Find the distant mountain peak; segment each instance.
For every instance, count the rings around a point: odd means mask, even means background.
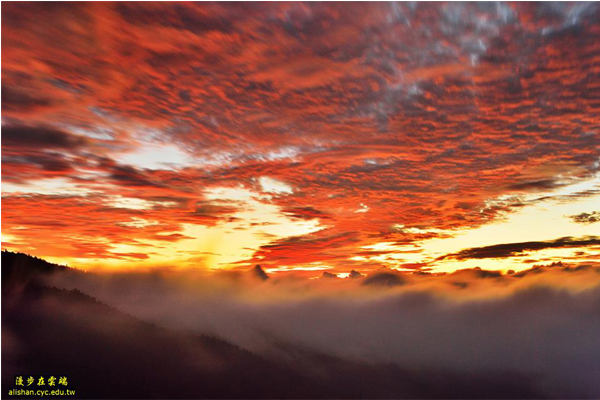
[[[259,264],[256,264],[252,270],[251,270],[254,275],[260,279],[264,281],[268,280],[269,278],[268,274],[265,272]]]
[[[322,278],[327,279],[334,279],[339,277],[336,274],[326,271],[325,270],[322,274]]]
[[[355,270],[351,270],[350,274],[349,275],[350,278],[355,279],[360,278],[365,276],[361,273]]]

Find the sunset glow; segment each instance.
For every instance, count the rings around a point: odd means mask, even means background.
[[[600,399],[600,2],[95,2],[2,2],[2,103],[1,126],[2,223],[1,398],[186,399]]]
[[[215,3],[101,3],[3,4],[2,49],[2,247],[85,269],[133,270],[160,267],[214,271],[262,265],[269,273],[299,272],[315,277],[327,270],[347,278],[352,270],[365,273],[385,267],[402,271],[445,272],[478,267],[489,270],[516,271],[560,261],[573,265],[600,265],[600,102],[600,28],[597,3],[576,3],[544,8],[528,3],[459,4],[357,3],[267,3],[239,4]]]

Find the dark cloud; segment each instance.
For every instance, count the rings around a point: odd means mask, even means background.
[[[530,181],[522,182],[510,185],[508,189],[514,190],[533,191],[537,191],[550,190],[555,188],[561,186],[555,179],[541,179],[543,180]]]
[[[144,173],[131,166],[123,165],[116,165],[112,168],[112,172],[109,178],[129,187],[137,188],[150,187],[157,187],[159,188],[164,186],[162,182],[152,181],[146,177]]]
[[[574,222],[582,224],[588,224],[598,222],[600,221],[600,212],[598,211],[593,211],[591,212],[586,212],[575,215],[569,216]]]
[[[326,219],[331,217],[329,215],[312,207],[287,207],[282,210],[282,212],[294,218],[302,219],[307,220],[318,218]]]
[[[232,22],[230,18],[226,18],[225,13],[221,11],[222,15],[218,15],[222,6],[216,4],[209,6],[204,9],[197,7],[190,7],[184,3],[171,5],[157,5],[150,7],[140,7],[133,3],[122,3],[117,6],[118,12],[123,16],[126,21],[138,25],[145,26],[161,26],[178,29],[188,30],[196,34],[208,33],[214,31],[229,33],[232,29]],[[216,14],[211,15],[211,11]]]
[[[8,125],[2,127],[2,147],[10,148],[41,149],[68,149],[70,150],[80,148],[86,144],[86,139],[61,130],[50,127],[18,125]]]
[[[195,215],[209,217],[211,216],[216,217],[232,214],[237,211],[237,208],[229,205],[225,205],[215,204],[208,202],[204,201],[202,202],[197,202],[195,210],[193,213]]]
[[[8,155],[3,157],[3,162],[5,169],[3,172],[7,180],[19,180],[20,176],[24,169],[35,167],[39,168],[38,177],[41,173],[52,176],[54,173],[59,176],[63,176],[74,171],[74,165],[65,155],[55,152],[38,152],[34,154]]]
[[[65,178],[71,176],[77,171],[77,167],[87,165],[89,161],[83,158],[85,153],[91,149],[92,143],[86,138],[54,127],[41,125],[35,126],[10,123],[3,124],[2,131],[2,175],[4,180],[22,183],[26,183],[30,180],[59,177]]]
[[[468,259],[501,258],[517,256],[524,252],[531,251],[537,251],[545,249],[564,248],[593,246],[600,244],[600,237],[592,236],[588,236],[579,239],[570,237],[566,237],[548,241],[526,242],[503,244],[473,248],[466,249],[459,252],[445,255],[438,259],[455,259],[459,260]]]
[[[27,92],[3,85],[2,86],[1,90],[2,106],[2,110],[17,111],[31,111],[50,106],[51,102],[49,99],[37,97]]]
[[[398,273],[386,272],[375,272],[364,279],[361,284],[371,286],[385,286],[392,287],[402,285],[406,282],[404,280]]]

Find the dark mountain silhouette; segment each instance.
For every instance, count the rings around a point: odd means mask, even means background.
[[[370,275],[362,281],[362,285],[385,286],[398,286],[404,284],[404,280],[399,274],[390,272],[377,272],[377,273]]]
[[[2,367],[3,390],[14,388],[15,376],[44,375],[68,376],[69,389],[76,389],[77,398],[542,398],[533,388],[529,377],[503,371],[481,374],[462,374],[445,371],[407,370],[391,364],[374,364],[350,361],[282,344],[276,345],[278,357],[259,356],[217,338],[186,332],[171,331],[136,319],[104,304],[78,290],[66,290],[45,286],[42,277],[55,273],[73,273],[70,269],[21,254],[2,252],[2,334],[3,338]]]
[[[253,274],[260,279],[264,281],[268,280],[269,278],[268,274],[263,270],[261,266],[257,264],[252,270]]]
[[[349,277],[353,279],[355,279],[360,278],[365,276],[359,272],[355,270],[351,270]]]
[[[31,282],[38,283],[41,279],[57,272],[78,273],[84,273],[76,269],[50,263],[42,259],[22,253],[18,253],[2,250],[2,266],[1,270],[2,286],[2,290],[12,290],[23,287]]]

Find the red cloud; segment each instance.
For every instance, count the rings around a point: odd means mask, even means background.
[[[600,53],[600,7],[567,5],[559,9],[543,4],[493,5],[353,3],[343,6],[333,3],[275,3],[246,5],[229,3],[115,3],[32,4],[9,3],[2,8],[2,101],[3,121],[2,172],[4,181],[23,184],[57,176],[95,194],[82,197],[4,196],[3,229],[16,237],[26,237],[42,256],[41,241],[51,254],[109,256],[110,243],[132,243],[141,238],[178,241],[182,223],[215,224],[230,217],[235,209],[202,203],[204,189],[216,186],[259,188],[257,178],[267,176],[289,184],[294,193],[270,199],[290,218],[320,220],[326,231],[303,238],[282,239],[261,248],[253,259],[292,263],[327,261],[340,265],[364,246],[384,240],[412,244],[433,234],[400,232],[394,226],[446,229],[478,226],[525,205],[517,199],[488,204],[490,198],[557,188],[598,173],[600,111],[596,59]],[[120,161],[123,154],[167,142],[189,155],[192,163],[173,160],[173,169],[153,169]],[[105,199],[116,194],[153,203],[151,211],[107,209]],[[136,215],[158,222],[142,232],[120,224]],[[27,237],[18,231],[27,226]]]

